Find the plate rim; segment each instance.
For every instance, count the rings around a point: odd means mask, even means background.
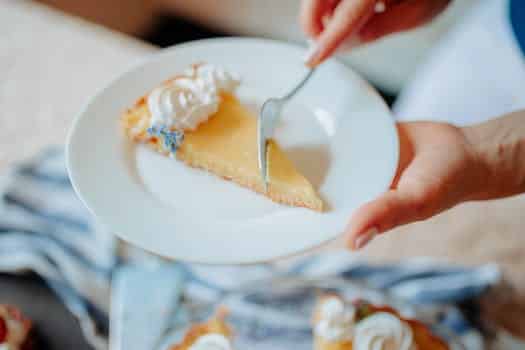
[[[72,154],[71,147],[73,138],[76,133],[80,123],[90,106],[99,98],[104,95],[105,91],[129,74],[152,62],[159,60],[182,48],[189,48],[209,43],[255,43],[273,45],[295,49],[306,47],[297,43],[267,38],[243,36],[227,36],[194,40],[178,44],[147,54],[130,64],[106,82],[89,97],[76,114],[71,122],[67,133],[65,147],[65,160],[67,173],[76,195],[88,210],[96,222],[109,229],[108,233],[145,251],[170,260],[179,260],[191,263],[216,266],[225,265],[252,265],[266,262],[286,259],[310,253],[326,247],[333,249],[341,248],[340,244],[336,245],[332,244],[341,240],[342,234],[331,236],[319,242],[304,248],[299,248],[284,254],[267,258],[262,258],[249,260],[239,259],[220,259],[205,261],[186,257],[182,258],[160,253],[143,245],[127,235],[121,234],[118,230],[114,230],[99,216],[82,195],[71,165],[72,161]],[[400,143],[395,120],[391,109],[375,87],[350,66],[346,64],[336,57],[331,57],[330,61],[350,72],[369,92],[375,96],[378,103],[382,104],[388,112],[391,118],[386,118],[386,123],[391,132],[393,145],[391,150],[394,161],[389,171],[387,185],[383,188],[377,188],[382,192],[388,191],[395,177],[399,163],[400,152],[399,148]]]

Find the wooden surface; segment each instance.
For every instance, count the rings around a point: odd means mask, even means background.
[[[152,51],[153,47],[123,35],[112,32],[79,19],[70,17],[31,2],[20,0],[3,0],[0,5],[0,170],[14,161],[29,157],[47,144],[63,144],[69,124],[73,118],[90,96],[137,59]]]
[[[69,123],[90,96],[137,59],[155,50],[151,46],[122,35],[65,15],[28,1],[4,0],[0,6],[0,171],[5,170],[8,165],[31,156],[45,146],[52,144],[63,144]],[[525,196],[500,201],[466,204],[428,221],[404,227],[376,240],[364,251],[364,255],[379,261],[395,260],[416,256],[431,256],[453,262],[473,265],[482,263],[495,262],[501,265],[512,288],[502,306],[489,300],[494,320],[502,320],[525,333],[525,322],[515,321],[525,319],[525,216]]]
[[[85,1],[71,0],[36,0],[47,5],[86,19],[91,22],[97,23],[117,31],[132,35],[141,35],[151,30],[155,23],[157,14],[160,12],[159,0],[89,0]]]

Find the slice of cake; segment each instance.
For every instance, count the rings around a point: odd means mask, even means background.
[[[314,350],[349,350],[353,349],[402,350],[445,350],[449,348],[442,340],[433,335],[425,325],[415,320],[403,318],[392,308],[385,306],[375,306],[364,301],[348,302],[336,294],[321,297],[315,310],[313,319],[314,327]]]
[[[178,158],[190,166],[204,169],[226,179],[265,195],[277,202],[293,206],[300,206],[319,211],[323,210],[323,203],[309,181],[300,173],[274,140],[269,141],[267,155],[269,182],[268,191],[264,188],[257,161],[257,118],[234,96],[234,90],[240,81],[224,70],[207,64],[193,66],[188,72],[167,81],[147,95],[139,99],[134,106],[126,111],[122,117],[122,125],[127,136],[134,141],[146,144],[161,153]]]
[[[227,350],[232,350],[232,332],[230,328],[225,322],[225,318],[228,313],[224,310],[219,310],[217,314],[206,322],[191,326],[180,343],[172,346],[170,350],[204,350],[208,349]]]

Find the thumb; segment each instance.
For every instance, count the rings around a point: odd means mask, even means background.
[[[421,220],[429,216],[425,207],[425,198],[420,194],[397,189],[393,189],[385,193],[378,198],[362,206],[354,213],[346,230],[345,234],[347,243],[350,248],[354,250],[362,248],[376,236],[397,226]]]

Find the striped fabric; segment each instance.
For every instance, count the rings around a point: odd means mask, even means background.
[[[109,302],[109,289],[112,272],[117,264],[115,253],[115,240],[94,223],[87,210],[83,208],[73,191],[66,173],[62,151],[58,149],[48,149],[35,159],[15,167],[2,177],[0,184],[2,192],[2,200],[0,204],[0,272],[20,272],[31,270],[43,277],[72,313],[82,320],[83,332],[94,342],[104,344],[103,338],[99,338],[95,334],[106,334],[108,323],[107,311]]]
[[[95,223],[75,195],[67,178],[62,150],[48,149],[34,159],[15,167],[1,179],[2,200],[0,206],[0,271],[11,273],[33,271],[40,275],[69,309],[79,320],[87,339],[99,350],[107,347],[109,296],[112,274],[123,265],[123,260],[116,255],[117,247],[115,239]],[[285,278],[335,276],[347,280],[366,282],[375,288],[386,290],[410,303],[430,305],[442,311],[436,313],[433,322],[450,326],[459,335],[480,335],[453,304],[473,300],[489,286],[497,283],[500,277],[498,269],[491,265],[470,269],[440,265],[424,259],[414,260],[397,265],[383,266],[371,266],[347,254],[332,254],[328,256],[317,256],[298,259],[277,265],[260,265],[252,267],[207,267],[178,264],[177,268],[184,273],[184,291],[186,307],[193,299],[211,304],[235,294],[239,287],[277,275]],[[263,300],[259,298],[244,298],[242,302],[251,307],[271,307],[277,300]],[[288,301],[292,306],[302,298],[300,294]]]

